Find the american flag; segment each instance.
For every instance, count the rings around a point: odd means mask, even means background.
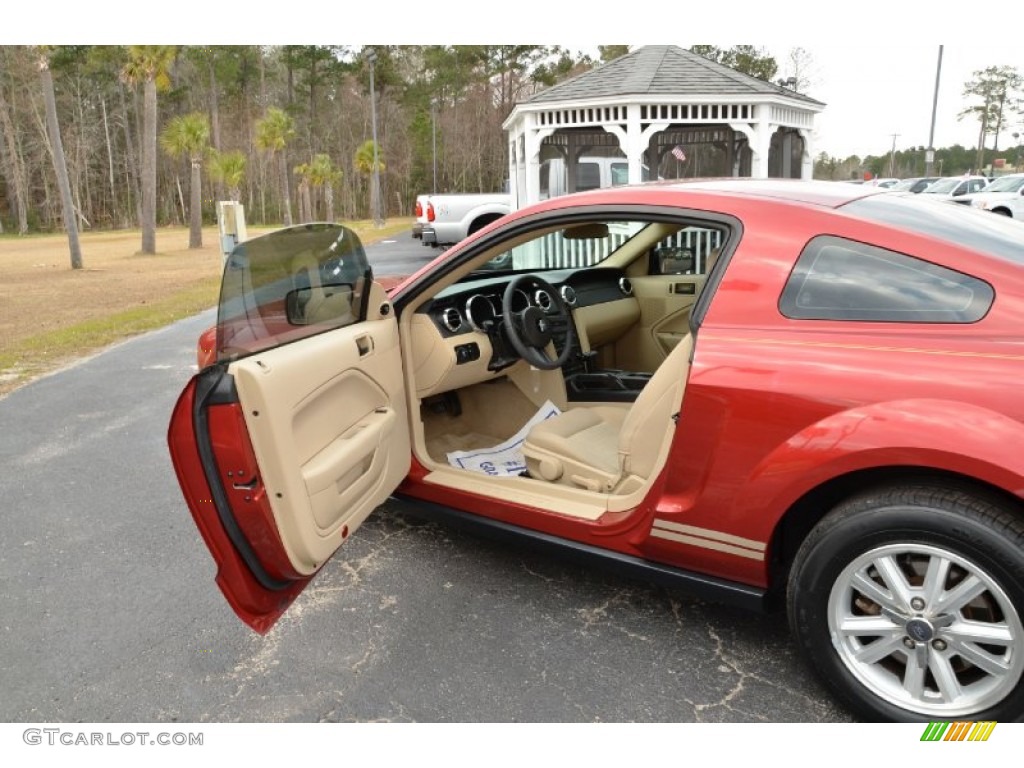
[[[682,146],[677,144],[671,151],[674,157],[675,157],[681,162],[686,160],[686,156]]]

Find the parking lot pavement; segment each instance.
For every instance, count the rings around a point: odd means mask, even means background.
[[[116,722],[327,721],[536,722],[587,721],[691,722],[702,721],[848,721],[799,662],[782,618],[751,615],[569,564],[522,549],[484,541],[418,518],[396,500],[383,506],[324,569],[278,625],[265,637],[252,634],[232,613],[214,585],[215,569],[179,493],[165,444],[167,421],[177,394],[193,371],[194,340],[214,319],[209,312],[112,348],[0,399],[0,491],[5,543],[0,552],[0,720]]]
[[[423,246],[419,240],[412,238],[409,231],[388,239],[365,245],[367,257],[376,276],[410,275],[442,253],[439,249]]]

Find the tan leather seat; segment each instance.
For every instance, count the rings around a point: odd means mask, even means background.
[[[679,411],[688,373],[692,348],[692,335],[687,335],[672,351],[657,370],[628,410],[599,406],[573,409],[536,425],[529,432],[523,444],[528,473],[536,478],[601,492],[627,492],[641,486],[656,470],[673,434],[673,416]]]

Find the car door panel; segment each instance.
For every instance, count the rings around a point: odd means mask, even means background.
[[[296,571],[307,576],[315,572],[374,509],[386,499],[407,473],[411,457],[396,321],[392,318],[356,324],[233,362],[228,371],[234,376],[258,466],[267,488],[285,550]]]

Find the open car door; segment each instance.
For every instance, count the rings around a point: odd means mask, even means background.
[[[287,228],[238,245],[226,262],[218,311],[216,363],[199,372],[187,385],[173,410],[167,439],[183,496],[218,566],[217,583],[239,618],[260,633],[268,631],[321,567],[379,504],[386,500],[408,472],[411,454],[397,322],[382,288],[374,283],[359,237],[343,226],[316,224]]]

